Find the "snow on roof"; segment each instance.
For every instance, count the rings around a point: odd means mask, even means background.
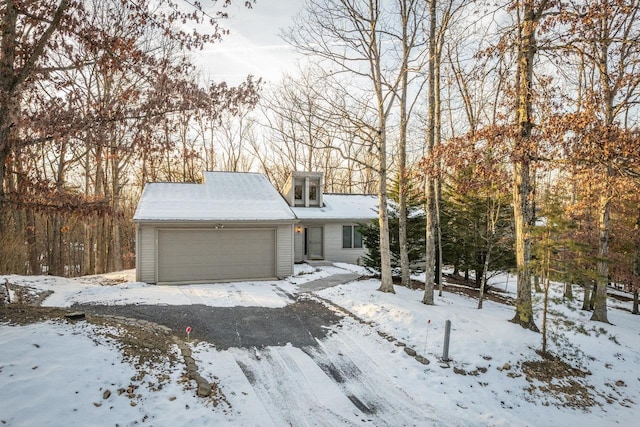
[[[297,218],[302,220],[309,219],[342,219],[369,220],[377,218],[378,214],[378,199],[376,195],[336,194],[323,194],[322,199],[324,207],[294,207],[292,208]]]
[[[149,183],[145,187],[134,216],[134,221],[190,221],[197,220],[230,221],[285,220],[295,220],[295,217],[288,205],[278,192],[263,174],[255,173],[220,172],[205,172],[205,184],[169,183]]]

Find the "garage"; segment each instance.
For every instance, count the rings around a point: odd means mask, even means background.
[[[145,186],[133,218],[136,228],[136,277],[138,281],[153,284],[176,284],[207,283],[236,280],[253,280],[283,278],[293,274],[293,258],[294,226],[298,221],[287,202],[263,174],[232,172],[206,172],[204,183],[149,183]]]
[[[244,279],[263,279],[276,277],[276,229],[255,228],[257,229],[158,229],[157,241],[158,249],[157,273],[159,283],[187,283]]]

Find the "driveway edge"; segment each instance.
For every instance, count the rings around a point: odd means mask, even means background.
[[[396,345],[403,348],[405,353],[423,365],[427,365],[431,362],[424,356],[418,354],[416,350],[410,347],[405,343],[387,333],[377,329],[375,323],[363,319],[341,306],[325,298],[321,297],[314,293],[310,298],[315,298],[327,305],[335,309],[341,313],[353,319],[362,324],[370,327],[376,331],[379,336]]]

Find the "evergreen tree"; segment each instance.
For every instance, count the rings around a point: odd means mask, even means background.
[[[476,287],[480,286],[484,264],[490,251],[488,271],[504,271],[515,267],[515,257],[513,249],[513,228],[508,193],[496,193],[484,188],[467,188],[462,184],[466,179],[460,175],[455,178],[450,177],[449,181],[443,185],[443,195],[441,215],[442,231],[443,261],[445,265],[452,265],[455,272],[464,272],[467,279],[470,271],[474,271]]]
[[[407,180],[407,240],[409,261],[411,266],[424,258],[425,248],[425,233],[424,233],[426,217],[423,208],[423,200],[421,192],[416,187],[417,178]],[[391,261],[393,269],[397,271],[400,265],[399,218],[398,202],[399,198],[399,180],[394,178],[389,193],[391,199],[389,205],[390,248],[392,257]],[[379,224],[373,220],[370,224],[364,224],[359,227],[367,252],[363,258],[363,265],[369,269],[379,274],[380,268],[379,237]]]

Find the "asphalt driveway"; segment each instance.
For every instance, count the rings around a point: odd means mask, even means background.
[[[294,301],[282,308],[256,307],[214,307],[201,304],[179,305],[76,305],[77,309],[89,313],[121,316],[146,320],[169,327],[177,336],[186,336],[186,328],[191,327],[191,337],[214,344],[218,350],[225,350],[232,347],[243,348],[262,348],[268,346],[282,346],[288,343],[298,348],[317,345],[317,340],[325,337],[329,327],[338,323],[343,317],[321,303],[309,298],[305,294],[352,281],[357,279],[360,275],[353,273],[338,274],[308,282],[300,286],[296,296],[282,292],[282,297]]]
[[[299,286],[298,295],[286,295],[292,302],[281,308],[253,307],[213,307],[200,304],[184,305],[83,305],[75,307],[87,313],[113,315],[142,319],[169,327],[176,335],[186,337],[185,329],[190,325],[192,338],[212,343],[217,350],[227,350],[261,402],[268,416],[260,423],[267,425],[399,425],[407,426],[430,425],[436,426],[445,424],[429,403],[415,397],[399,378],[404,378],[409,385],[416,374],[422,375],[422,365],[406,360],[408,356],[393,343],[377,334],[370,326],[335,311],[307,294],[326,287],[355,280],[355,275],[334,276]],[[460,425],[455,419],[449,419],[446,425]]]
[[[319,302],[305,298],[300,298],[293,303],[281,308],[251,307],[212,307],[199,304],[170,306],[150,305],[127,305],[123,306],[89,305],[76,306],[77,309],[90,313],[122,316],[146,320],[171,328],[176,335],[186,336],[185,330],[189,325],[192,330],[190,337],[212,343],[220,350],[225,350],[231,347],[245,348],[273,346],[282,346],[288,343],[299,348],[316,345],[318,339],[324,338],[329,327],[339,322],[342,317]]]

